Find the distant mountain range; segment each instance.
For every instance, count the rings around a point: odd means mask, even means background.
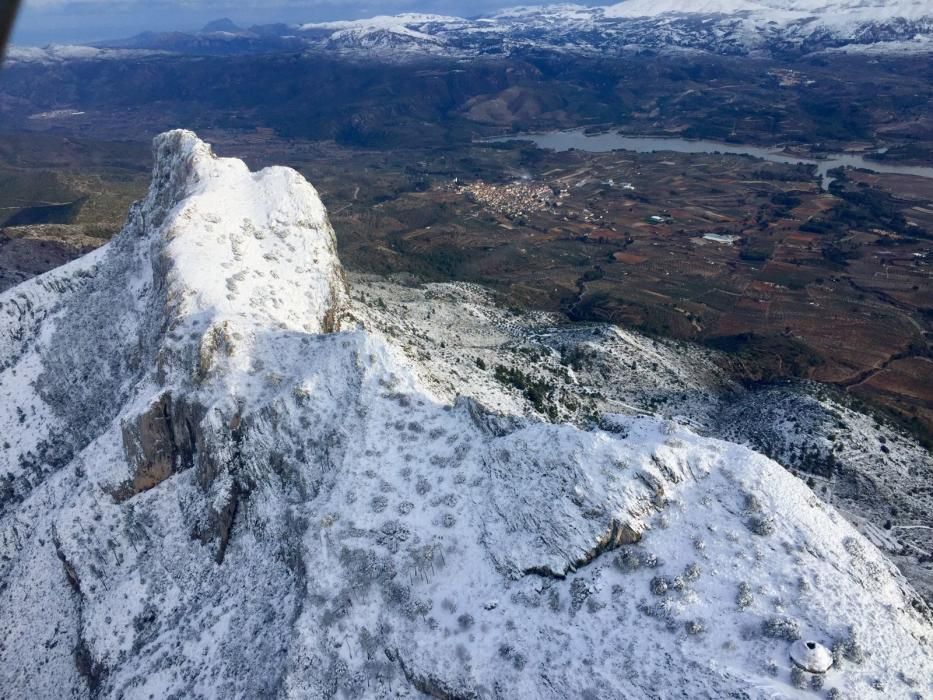
[[[569,4],[519,7],[471,19],[439,15],[410,13],[359,20],[292,25],[283,24],[257,25],[244,30],[228,19],[213,21],[198,32],[145,33],[123,40],[102,42],[78,54],[82,57],[102,58],[125,55],[113,51],[140,50],[190,54],[270,53],[288,51],[325,51],[399,62],[433,54],[458,58],[520,54],[539,51],[608,56],[635,50],[695,50],[730,55],[763,54],[803,54],[836,49],[898,51],[933,50],[933,6],[925,0],[700,0],[686,6],[674,0],[628,0],[612,6],[590,7]],[[75,52],[53,47],[44,50],[12,49],[9,61],[53,61],[75,57]]]

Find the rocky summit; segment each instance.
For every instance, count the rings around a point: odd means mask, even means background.
[[[851,698],[933,692],[932,628],[928,611],[896,568],[836,511],[780,465],[738,444],[701,436],[672,420],[609,411],[587,424],[542,409],[538,385],[519,370],[495,369],[511,392],[491,388],[486,362],[460,361],[472,349],[454,335],[443,347],[457,357],[446,365],[418,350],[420,337],[404,323],[388,334],[374,305],[351,296],[324,207],[314,189],[294,170],[273,167],[252,174],[240,160],[219,158],[190,131],[172,131],[155,138],[152,188],[131,210],[122,233],[102,249],[0,294],[0,686],[7,697],[451,698],[791,697],[821,687]],[[443,309],[483,326],[497,313],[475,288],[447,284]],[[657,350],[616,342],[605,362],[624,369],[638,351],[664,362]],[[426,335],[445,335],[454,321],[428,311]],[[805,668],[790,658],[796,648],[828,652]]]

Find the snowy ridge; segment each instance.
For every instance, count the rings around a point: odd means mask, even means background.
[[[654,2],[649,2],[645,0],[629,0],[606,8],[603,14],[607,17],[620,18],[653,17],[661,15],[731,15],[766,11],[769,9],[763,5],[745,0],[699,0],[688,3],[668,1]]]
[[[8,49],[4,57],[4,62],[9,64],[22,63],[61,63],[69,61],[102,60],[117,60],[159,55],[163,52],[140,49],[110,49],[79,45],[57,45],[53,44],[43,48],[13,46]]]
[[[802,636],[836,648],[837,661],[821,681],[859,697],[880,685],[895,695],[932,690],[931,625],[909,585],[872,544],[779,465],[742,446],[697,435],[671,421],[606,412],[597,428],[541,420],[540,391],[529,377],[471,360],[444,365],[418,355],[418,339],[402,316],[392,330],[379,307],[349,297],[324,209],[314,189],[292,170],[275,167],[251,174],[239,160],[217,158],[191,132],[175,131],[156,138],[152,188],[131,211],[124,231],[103,250],[0,296],[0,336],[15,353],[0,377],[0,671],[0,687],[19,697],[509,697],[792,696],[811,679],[791,670],[789,641]],[[610,328],[605,361],[624,368],[632,357],[662,359],[671,351]],[[438,312],[467,314],[480,326],[495,314],[481,290],[452,286],[427,291],[452,296]],[[455,333],[439,318],[436,333]]]
[[[674,0],[660,0],[653,2],[645,0],[627,0],[618,4],[606,7],[602,14],[607,17],[654,17],[662,15],[725,15],[748,14],[783,22],[817,16],[823,22],[831,23],[838,20],[849,21],[855,20],[884,22],[896,18],[912,20],[931,16],[930,6],[923,0],[714,0],[697,0],[687,3]]]
[[[324,29],[340,30],[351,29],[395,29],[400,27],[404,28],[410,25],[419,25],[431,23],[436,24],[447,24],[463,22],[460,18],[450,16],[416,13],[403,13],[398,15],[388,16],[377,16],[370,18],[358,20],[346,20],[305,24],[300,26],[301,30]]]

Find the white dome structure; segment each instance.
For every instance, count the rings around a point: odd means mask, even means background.
[[[790,659],[798,666],[804,670],[813,673],[824,673],[833,665],[833,658],[829,649],[815,641],[805,640],[798,640],[790,647]]]

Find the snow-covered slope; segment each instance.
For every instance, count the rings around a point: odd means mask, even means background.
[[[606,414],[654,415],[686,425],[701,434],[751,446],[807,481],[811,488],[893,560],[928,604],[933,602],[933,498],[927,486],[933,479],[933,453],[879,415],[870,415],[843,394],[817,382],[785,382],[747,387],[732,381],[725,370],[734,358],[688,343],[646,337],[627,329],[603,324],[569,324],[557,315],[527,312],[518,314],[498,304],[488,289],[464,283],[417,285],[356,273],[350,278],[357,313],[406,353],[423,383],[451,403],[461,394],[483,397],[483,402],[497,410],[522,413],[529,383],[534,401],[531,408],[539,417],[586,427],[613,428]],[[515,370],[524,374],[524,386],[515,387]]]
[[[609,413],[590,429],[541,420],[540,386],[524,373],[493,368],[494,357],[448,365],[417,355],[418,340],[348,296],[324,208],[314,190],[296,172],[278,167],[251,174],[240,161],[216,158],[191,132],[175,131],[156,138],[152,190],[131,212],[125,230],[106,248],[0,295],[0,476],[0,685],[10,697],[493,697],[792,696],[817,679],[855,698],[882,688],[893,697],[932,691],[931,625],[902,576],[866,539],[781,466],[737,444],[700,437],[671,421]],[[836,662],[824,678],[791,671],[790,642],[799,636],[835,649]],[[465,289],[461,312],[483,320],[477,294]],[[639,341],[622,333],[615,344],[620,364]],[[641,348],[663,361],[663,347]],[[462,346],[461,360],[482,351]]]

